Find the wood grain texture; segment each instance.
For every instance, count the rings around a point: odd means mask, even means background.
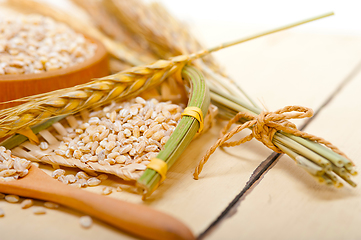
[[[357,38],[350,38],[320,35],[308,35],[292,33],[284,36],[247,44],[240,46],[220,57],[223,63],[239,83],[243,87],[255,97],[263,96],[265,103],[271,110],[291,104],[300,104],[317,109],[328,95],[332,93],[335,89],[357,64],[360,59],[361,51],[361,40]],[[139,204],[143,204],[166,213],[182,221],[197,235],[203,232],[219,215],[242,189],[257,166],[272,153],[260,143],[253,141],[232,149],[217,150],[205,167],[198,181],[193,180],[192,174],[195,167],[205,151],[216,141],[221,127],[224,123],[219,123],[216,127],[193,141],[174,166],[169,170],[167,179],[147,201],[142,202],[140,196],[134,193],[130,187],[113,178],[106,181],[100,186],[85,189],[100,194],[102,186],[120,186],[125,190],[106,196]],[[0,229],[5,239],[19,239],[31,236],[40,240],[45,239],[51,234],[54,239],[77,239],[86,238],[90,240],[105,236],[108,240],[117,239],[134,239],[132,237],[96,221],[92,228],[85,230],[78,226],[78,218],[80,214],[65,208],[54,210],[43,216],[36,216],[31,214],[31,210],[22,210],[18,204],[10,204],[0,200],[0,207],[4,209],[7,216],[0,220]],[[295,179],[301,177],[296,173],[301,172],[290,159],[285,157],[283,161],[288,164],[277,172],[283,172],[287,181],[294,177],[294,184],[302,186],[302,191],[312,198],[315,191],[309,188],[313,180],[304,181]],[[249,220],[239,222],[235,221],[231,228],[226,228],[230,235],[239,237],[242,233],[240,226],[257,229]],[[282,188],[285,183],[279,181],[268,188]],[[301,45],[303,50],[294,55],[289,52]],[[298,92],[288,93],[296,86],[305,91],[302,94]],[[323,133],[315,132],[311,129],[305,129],[311,133],[322,136],[329,140]],[[285,101],[283,94],[275,95],[279,91],[284,91],[290,101]],[[335,57],[331,59],[326,53],[334,49]],[[217,235],[213,239],[223,239],[224,232]],[[262,214],[263,209],[253,208],[253,211]],[[282,203],[287,201],[287,195],[278,200]],[[25,231],[13,231],[17,227],[22,227]],[[339,142],[333,142],[348,153]],[[314,76],[319,76],[320,82],[315,81]],[[56,225],[57,220],[61,222],[60,227]],[[321,44],[324,39],[329,44]],[[278,84],[270,84],[269,81],[274,81]],[[240,133],[240,137],[248,133]],[[258,87],[264,84],[268,87]],[[248,216],[254,214],[251,210]],[[221,223],[220,230],[225,225]],[[41,229],[38,224],[43,224]],[[62,227],[63,231],[57,229]]]
[[[230,75],[254,98],[261,101],[271,110],[294,104],[303,105],[317,109],[327,97],[349,73],[352,68],[357,65],[361,55],[361,39],[352,37],[306,34],[288,31],[239,45],[214,54]],[[106,197],[120,199],[139,204],[146,205],[175,217],[185,223],[197,235],[203,232],[219,215],[242,189],[255,169],[271,152],[258,142],[254,141],[232,149],[217,150],[208,163],[198,181],[192,179],[193,170],[205,151],[216,141],[222,123],[218,123],[214,129],[193,141],[186,151],[168,173],[166,180],[146,203],[125,184],[113,178],[108,179],[100,186],[85,189],[100,194],[102,186],[122,187],[124,191],[113,193]],[[303,195],[294,199],[288,196],[286,191],[281,197],[259,195],[263,198],[250,198],[256,191],[251,192],[241,204],[241,209],[236,216],[246,214],[243,219],[231,218],[232,224],[228,227],[226,221],[213,231],[205,238],[220,239],[238,239],[252,230],[260,235],[248,235],[248,239],[265,239],[271,233],[275,236],[285,229],[280,225],[265,229],[269,231],[260,230],[256,224],[259,220],[266,225],[267,221],[261,219],[268,206],[256,204],[268,202],[281,204],[295,202],[285,210],[295,215],[300,204],[306,206],[310,198],[319,199],[317,192],[318,187],[289,158],[285,157],[261,182],[269,181],[268,191],[284,188],[285,182],[292,182]],[[50,239],[82,239],[97,240],[101,237],[108,240],[136,238],[96,220],[91,229],[82,229],[78,223],[81,213],[62,207],[57,210],[49,210],[46,215],[39,216],[32,214],[31,209],[22,210],[19,204],[11,204],[0,199],[0,207],[5,210],[6,216],[0,219],[1,239]],[[237,38],[244,33],[243,29],[230,32],[228,27],[207,25],[202,31],[209,46]],[[269,214],[268,222],[278,217],[281,224],[288,222],[289,216],[274,211]],[[282,180],[266,178],[277,169],[276,175],[284,174]],[[313,132],[311,128],[306,130],[329,139],[324,133]],[[333,142],[348,153],[339,142]],[[49,166],[41,166],[50,174]],[[249,218],[256,213],[259,218]],[[251,210],[247,211],[243,206],[249,206]],[[36,205],[42,205],[41,201],[36,201]],[[257,32],[257,29],[252,29],[251,33]],[[315,219],[319,216],[310,216]]]
[[[284,156],[274,168],[270,170],[258,186],[253,189],[240,204],[233,215],[223,221],[220,225],[207,235],[206,239],[236,239],[240,236],[245,239],[327,239],[331,240],[342,239],[361,239],[360,227],[361,219],[361,187],[353,188],[347,185],[341,189],[336,189],[318,184],[309,174],[297,167],[289,158]],[[326,104],[313,121],[309,124],[305,130],[328,139],[349,155],[354,161],[357,167],[361,165],[361,153],[360,149],[361,139],[361,129],[359,125],[361,121],[361,114],[359,110],[361,101],[360,91],[361,87],[361,68],[357,67],[358,74],[350,79],[344,78],[346,82],[344,88],[334,94],[332,99]],[[360,174],[353,179],[360,185],[361,179]]]
[[[8,101],[28,96],[51,91],[63,88],[71,87],[77,85],[88,82],[93,78],[102,77],[109,74],[108,59],[108,54],[103,44],[97,40],[87,37],[90,41],[98,46],[93,57],[86,60],[82,63],[67,68],[36,74],[0,75],[0,102]],[[14,102],[9,104],[0,104],[0,109],[1,109],[16,105]]]

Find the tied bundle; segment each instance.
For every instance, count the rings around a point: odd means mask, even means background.
[[[210,91],[210,97],[213,104],[218,107],[222,117],[232,119],[226,128],[235,123],[246,124],[238,127],[235,131],[249,127],[255,129],[257,125],[252,120],[262,112],[255,102],[228,76],[223,72],[209,53],[262,36],[289,28],[333,14],[326,14],[251,36],[204,51],[198,42],[187,29],[175,19],[159,4],[148,5],[136,0],[127,1],[115,0],[90,1],[78,0],[72,0],[86,10],[92,17],[93,23],[83,23],[73,17],[44,5],[32,1],[14,0],[7,0],[10,5],[19,6],[23,3],[28,5],[28,10],[53,17],[57,20],[66,22],[75,29],[87,29],[88,34],[102,39],[112,57],[111,64],[111,70],[115,72],[122,70],[124,71],[98,80],[104,85],[108,85],[108,99],[98,96],[98,100],[92,103],[97,106],[107,103],[116,96],[124,97],[135,96],[143,90],[160,83],[173,73],[180,82],[182,72],[184,77],[191,75],[201,77],[194,72],[190,74],[187,65],[192,65],[201,71],[205,76],[206,84]],[[271,134],[266,134],[269,142],[267,145],[278,152],[286,153],[308,172],[322,182],[339,187],[343,186],[338,177],[343,179],[352,186],[356,186],[349,176],[357,174],[352,162],[327,142],[313,137],[297,134],[286,130],[296,128],[292,124],[278,120],[285,124],[283,129],[271,128]],[[167,165],[158,162],[153,169],[148,169],[137,181],[138,186],[142,188],[145,197],[152,193],[164,178],[166,170],[170,167],[162,152],[156,158],[166,161]],[[5,130],[2,134],[7,135],[14,133],[13,128],[13,122],[32,122],[27,127],[50,117],[46,115],[43,119],[22,111],[23,119],[18,119],[9,113],[8,119],[4,114],[1,120],[6,120],[12,127]],[[199,119],[186,116],[191,118],[195,127],[189,133],[185,129],[183,133],[189,143],[201,124]],[[166,147],[173,148],[179,150],[171,162],[183,151],[186,145],[180,147],[175,143],[169,143]],[[62,107],[70,103],[59,99],[68,97],[67,93],[55,92],[58,101],[64,101]],[[73,114],[83,109],[80,103],[75,107],[71,108],[69,114]],[[217,142],[216,146],[223,144],[231,135],[226,134]],[[49,99],[45,99],[36,110],[40,113],[44,109],[42,104],[49,104]],[[82,87],[85,89],[91,89],[94,82]],[[191,96],[201,94],[203,92],[191,91]],[[146,64],[160,58],[169,60],[160,60],[153,64]],[[142,65],[126,70],[128,66]],[[114,94],[112,88],[120,90]],[[206,113],[205,106],[201,112]],[[205,161],[200,164],[200,170]],[[53,116],[58,114],[55,110]],[[77,102],[84,102],[84,99]],[[206,154],[205,159],[210,155]],[[247,113],[252,115],[243,115]]]

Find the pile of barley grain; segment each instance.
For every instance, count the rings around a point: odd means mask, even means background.
[[[92,43],[82,35],[76,32],[64,24],[56,22],[50,18],[38,15],[27,15],[10,19],[0,19],[0,75],[9,74],[17,74],[40,73],[46,71],[64,68],[83,62],[94,55],[96,49],[96,45]]]
[[[83,163],[92,162],[96,162],[102,165],[112,165],[112,166],[126,169],[131,172],[138,170],[145,170],[146,166],[152,158],[154,158],[163,147],[176,127],[181,117],[182,107],[178,105],[167,102],[158,102],[155,98],[147,101],[139,97],[126,102],[114,104],[101,110],[90,113],[90,118],[88,122],[80,123],[79,127],[64,137],[58,149],[54,150],[56,154],[70,158],[80,159]]]
[[[20,177],[24,177],[28,172],[29,167],[30,169],[31,162],[25,159],[20,158],[16,157],[12,157],[11,152],[11,151],[2,146],[0,146],[0,181],[6,181],[15,180],[19,178]]]
[[[98,176],[87,176],[89,175],[82,171],[77,172],[74,176],[74,174],[64,174],[66,173],[64,169],[57,169],[52,173],[52,177],[64,183],[65,184],[69,184],[80,188],[82,187],[86,187],[90,186],[90,187],[99,185],[102,181],[107,179],[109,177],[105,174],[101,174]]]

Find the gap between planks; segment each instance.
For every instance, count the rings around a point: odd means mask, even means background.
[[[198,235],[197,239],[204,239],[212,230],[216,226],[224,219],[230,216],[232,212],[236,212],[236,209],[239,205],[242,200],[254,189],[262,179],[265,174],[277,163],[277,161],[283,154],[274,152],[270,155],[263,161],[260,164],[253,172],[248,181],[243,188],[228,205],[218,217],[202,232]],[[304,124],[298,130],[304,130],[317,116],[335,97],[340,91],[350,83],[361,70],[361,60],[351,71],[346,77],[335,89],[329,96],[315,112],[312,118],[306,120]]]

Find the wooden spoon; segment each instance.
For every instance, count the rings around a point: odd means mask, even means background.
[[[54,179],[35,166],[31,166],[28,174],[24,177],[17,180],[5,182],[0,182],[0,192],[4,193],[45,200],[55,202],[60,204],[80,211],[103,221],[127,232],[148,239],[163,239],[167,240],[174,239],[195,239],[191,231],[182,223],[178,220],[170,216],[150,208],[146,206],[134,204],[93,193],[66,185]]]

